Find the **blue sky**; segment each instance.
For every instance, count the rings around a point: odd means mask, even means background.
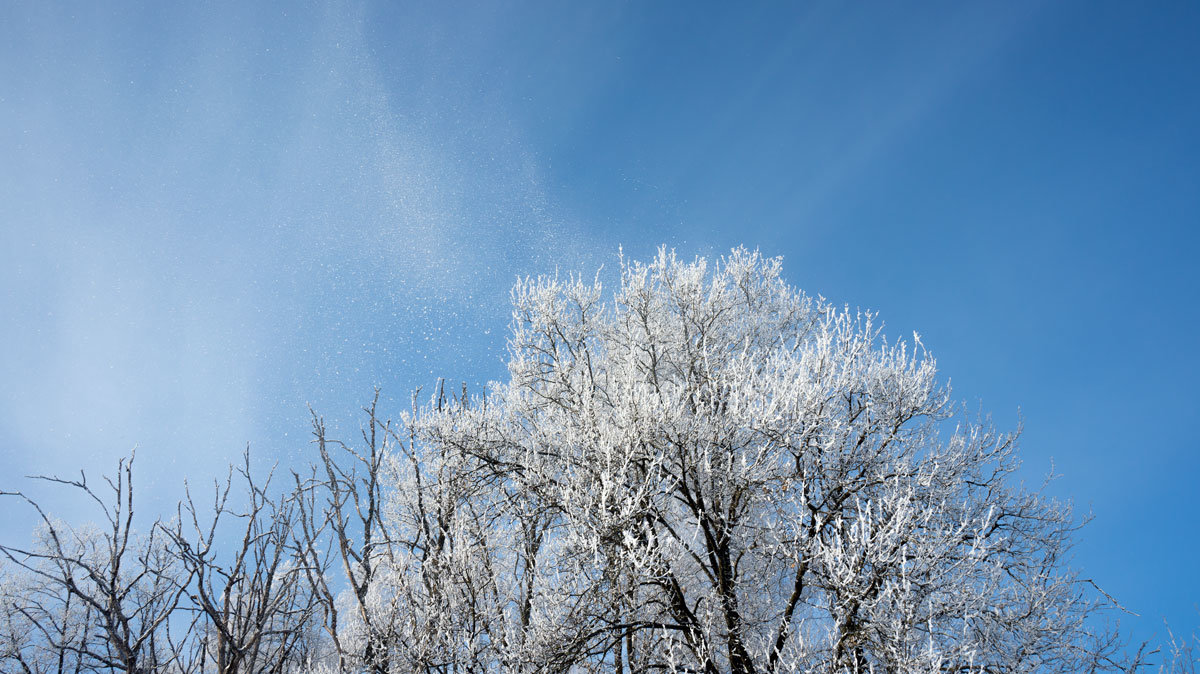
[[[1196,348],[1200,206],[1200,7],[1192,3],[1017,2],[999,3],[529,3],[229,4],[5,3],[0,9],[0,460],[6,488],[23,473],[104,470],[136,444],[151,509],[176,497],[180,480],[212,477],[249,442],[262,461],[293,460],[307,451],[307,404],[348,428],[376,384],[394,411],[439,376],[476,383],[502,377],[508,290],[517,275],[615,266],[618,246],[641,258],[665,242],[686,256],[718,254],[737,244],[784,256],[787,278],[812,294],[878,311],[892,336],[920,332],[958,396],[1008,427],[1025,418],[1024,455],[1031,481],[1053,469],[1062,476],[1050,489],[1096,515],[1077,548],[1076,565],[1143,617],[1124,619],[1139,635],[1200,626],[1197,394],[1200,366]],[[28,523],[8,517],[0,533],[21,536]]]

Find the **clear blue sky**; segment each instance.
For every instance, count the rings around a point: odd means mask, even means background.
[[[784,257],[789,280],[832,301],[878,310],[893,336],[920,331],[960,398],[1009,427],[1025,416],[1024,456],[1031,480],[1053,468],[1064,476],[1051,489],[1096,515],[1077,550],[1076,565],[1143,617],[1125,619],[1141,636],[1159,630],[1163,616],[1183,633],[1200,625],[1200,544],[1197,315],[1200,194],[1200,4],[1016,1],[988,3],[389,3],[325,6],[296,3],[3,3],[0,13],[0,487],[29,472],[100,471],[136,444],[151,505],[175,497],[181,479],[212,476],[249,441],[262,460],[292,460],[306,451],[308,402],[348,428],[374,385],[383,385],[393,411],[438,376],[477,383],[502,376],[508,289],[517,275],[615,265],[618,246],[639,257],[665,242],[686,256],[718,254],[739,243]],[[9,516],[0,529],[8,537],[27,524]]]

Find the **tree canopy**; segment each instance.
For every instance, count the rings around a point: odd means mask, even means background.
[[[663,248],[649,263],[621,260],[619,287],[607,298],[599,281],[552,277],[521,280],[514,288],[507,380],[478,395],[438,393],[392,422],[369,405],[360,443],[335,440],[314,414],[315,455],[309,469],[294,471],[286,489],[241,467],[245,506],[232,506],[233,471],[205,510],[188,491],[174,520],[159,520],[145,536],[131,535],[132,475],[124,463],[111,506],[83,481],[57,481],[88,492],[103,508],[112,529],[76,530],[46,516],[37,548],[0,547],[9,561],[0,660],[24,672],[71,671],[680,672],[771,674],[786,672],[1070,672],[1133,669],[1140,663],[1100,621],[1115,604],[1067,564],[1078,523],[1069,506],[1024,487],[1016,477],[1018,431],[1002,431],[956,404],[920,339],[887,340],[873,314],[833,306],[786,284],[779,261],[740,248],[716,261],[682,261]]]

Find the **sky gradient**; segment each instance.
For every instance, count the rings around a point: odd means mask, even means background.
[[[250,444],[258,460],[295,462],[308,453],[308,404],[348,431],[376,385],[390,410],[404,410],[413,388],[445,379],[479,384],[502,377],[509,287],[518,275],[616,268],[618,250],[643,259],[664,242],[684,256],[718,255],[739,244],[783,257],[788,281],[833,302],[877,310],[892,337],[920,333],[959,398],[1009,428],[1024,419],[1023,455],[1030,481],[1060,473],[1050,490],[1096,518],[1080,535],[1075,564],[1140,616],[1122,619],[1140,637],[1200,627],[1200,542],[1197,318],[1200,188],[1200,7],[1193,3],[1017,2],[1000,3],[737,3],[366,3],[4,3],[0,11],[0,488],[14,488],[25,473],[103,472],[136,445],[150,509],[174,501],[183,478],[206,482]],[[29,522],[14,515],[0,525],[4,537],[25,536]]]

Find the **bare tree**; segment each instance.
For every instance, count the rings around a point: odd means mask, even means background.
[[[157,520],[143,536],[134,531],[133,455],[119,462],[116,479],[104,478],[110,500],[101,499],[82,472],[78,480],[40,476],[34,478],[75,489],[99,507],[107,527],[79,529],[51,518],[37,502],[20,492],[2,493],[23,500],[38,513],[42,529],[39,546],[27,549],[0,544],[0,553],[39,582],[20,609],[23,616],[57,654],[64,668],[68,653],[78,658],[83,666],[133,673],[158,671],[171,663],[171,653],[160,648],[159,640],[188,580],[165,549],[161,527]],[[80,610],[86,626],[78,625]]]
[[[380,392],[377,388],[372,402],[364,411],[368,418],[362,430],[362,447],[359,451],[342,442],[328,438],[323,419],[313,412],[313,434],[320,461],[306,480],[294,473],[300,513],[296,542],[307,580],[324,616],[325,629],[337,651],[340,669],[360,664],[373,672],[388,672],[388,647],[395,640],[394,617],[370,609],[370,597],[381,582],[380,571],[391,558],[391,543],[382,514],[385,497],[385,477],[391,444],[396,438],[391,422],[379,419],[376,412]],[[362,637],[353,644],[344,641],[339,620],[339,606],[332,582],[331,567],[339,567],[349,588],[354,617]]]
[[[171,532],[174,553],[194,581],[190,588],[191,609],[198,614],[196,637],[201,641],[197,669],[222,674],[287,671],[288,657],[305,633],[314,609],[290,545],[299,512],[295,497],[270,495],[271,473],[261,484],[253,478],[248,449],[237,472],[244,489],[240,504],[230,500],[235,470],[232,466],[223,486],[215,482],[212,512],[202,514],[189,491],[180,506],[178,522]],[[226,540],[225,535],[236,532],[234,538]]]

